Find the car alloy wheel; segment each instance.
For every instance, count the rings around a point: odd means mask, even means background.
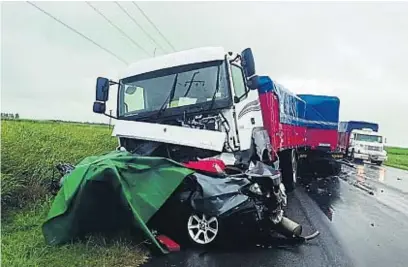
[[[219,226],[218,219],[215,217],[209,217],[208,219],[204,213],[200,216],[196,214],[192,214],[189,218],[187,224],[189,237],[196,243],[201,245],[205,245],[210,243],[214,241],[218,234]]]

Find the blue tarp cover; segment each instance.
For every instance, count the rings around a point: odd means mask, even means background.
[[[378,129],[379,127],[377,123],[374,123],[362,121],[343,121],[339,123],[339,132],[350,132],[355,129],[360,129],[367,128],[371,129],[376,132],[378,132]]]
[[[283,86],[276,82],[271,80],[269,76],[261,76],[259,80],[262,80],[261,85],[258,89],[259,93],[262,94],[274,91],[277,95],[279,100],[280,122],[285,124],[296,125],[311,128],[338,130],[340,100],[336,97],[332,96],[317,95],[305,94],[297,95],[291,92]],[[272,83],[267,83],[266,81],[270,81]]]
[[[339,113],[340,101],[338,97],[321,95],[299,94],[298,96],[306,102],[306,107],[304,127],[305,126],[309,128],[330,129],[337,129],[339,120]]]
[[[303,126],[305,117],[306,105],[305,101],[300,98],[293,93],[288,90],[278,83],[274,83],[274,91],[277,93],[279,101],[280,119],[281,123],[289,124],[294,125]]]

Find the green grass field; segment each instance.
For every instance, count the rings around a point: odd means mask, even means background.
[[[2,215],[1,222],[2,234],[1,261],[3,266],[120,266],[138,266],[147,258],[146,253],[141,250],[137,244],[132,244],[130,240],[107,240],[102,237],[90,237],[87,242],[73,244],[57,247],[46,246],[41,230],[41,226],[45,219],[52,201],[49,191],[54,166],[59,162],[69,162],[75,164],[85,157],[92,155],[96,155],[113,150],[117,145],[117,140],[111,136],[111,131],[107,126],[70,123],[15,120],[1,120],[1,177]]]
[[[388,147],[387,146],[386,150],[388,154],[388,160],[384,163],[385,165],[397,168],[408,170],[408,148]]]

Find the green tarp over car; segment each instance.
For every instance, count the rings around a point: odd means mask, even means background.
[[[74,170],[65,177],[64,182],[53,203],[43,227],[43,233],[47,243],[53,245],[64,244],[91,232],[104,231],[129,224],[141,230],[163,253],[167,252],[157,241],[146,225],[151,217],[157,212],[183,180],[187,176],[194,172],[177,163],[165,158],[149,157],[140,157],[127,152],[116,151],[100,156],[89,156],[76,165]]]

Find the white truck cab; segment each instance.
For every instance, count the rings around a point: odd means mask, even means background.
[[[350,153],[352,159],[367,160],[374,164],[380,165],[387,160],[387,153],[384,149],[385,140],[382,134],[371,129],[364,129],[355,129],[351,131],[350,136],[348,152]]]
[[[203,47],[178,52],[139,61],[132,64],[121,72],[118,82],[99,77],[97,81],[96,100],[94,104],[94,112],[104,114],[106,109],[105,103],[108,99],[109,86],[117,85],[117,103],[116,120],[113,135],[119,138],[120,145],[131,152],[142,141],[156,142],[174,145],[189,149],[200,149],[213,152],[217,154],[233,154],[238,156],[256,151],[258,157],[262,158],[266,151],[270,153],[269,138],[263,126],[262,116],[257,88],[258,77],[255,73],[255,64],[251,49],[245,49],[239,54],[225,51],[222,47]],[[176,154],[182,154],[179,150]]]

